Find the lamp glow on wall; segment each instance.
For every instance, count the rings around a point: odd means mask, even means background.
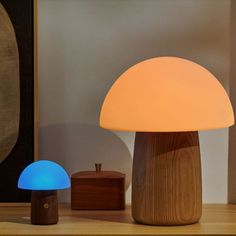
[[[109,90],[102,107],[100,117],[100,127],[113,130],[136,131],[133,165],[132,190],[132,214],[135,221],[146,224],[161,225],[180,225],[194,223],[200,219],[202,212],[201,166],[198,130],[207,130],[230,126],[234,124],[234,117],[232,107],[226,92],[219,82],[208,70],[193,62],[185,59],[174,57],[158,57],[143,61],[133,66],[123,73]]]
[[[31,199],[31,224],[37,224],[41,225],[56,224],[58,221],[58,207],[57,190],[61,189],[70,188],[70,179],[68,175],[64,169],[58,164],[54,162],[46,160],[41,160],[33,163],[29,165],[24,169],[19,178],[18,183],[18,188],[28,190],[32,190]]]

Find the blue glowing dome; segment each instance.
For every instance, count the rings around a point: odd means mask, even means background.
[[[68,175],[64,169],[58,164],[54,162],[46,160],[41,160],[33,163],[26,167],[21,174],[18,181],[18,188],[22,189],[35,190],[53,190],[69,188],[70,186],[70,179]]]

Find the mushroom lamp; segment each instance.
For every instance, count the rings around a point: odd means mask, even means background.
[[[70,179],[68,175],[64,169],[58,164],[54,162],[46,160],[41,160],[33,163],[26,167],[21,174],[18,181],[18,188],[28,190],[32,190],[31,199],[31,223],[34,224],[46,225],[51,224],[56,224],[58,221],[58,207],[57,190],[60,189],[70,188]]]
[[[202,212],[201,166],[198,130],[207,130],[232,126],[234,122],[234,115],[230,101],[224,89],[215,77],[208,70],[193,62],[185,59],[174,57],[158,57],[143,61],[133,66],[123,73],[113,85],[106,96],[100,114],[100,126],[107,129],[115,130],[132,131],[136,132],[133,163],[132,186],[132,216],[136,222],[155,225],[181,225],[195,223],[200,219]]]

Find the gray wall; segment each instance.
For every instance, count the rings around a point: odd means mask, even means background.
[[[230,67],[230,97],[233,107],[234,111],[236,111],[236,79],[235,81],[236,75],[236,66],[235,68],[236,60],[236,43],[235,45],[236,39],[236,1],[231,0],[231,5],[231,46],[230,50],[231,54]],[[235,143],[236,137],[236,126],[232,126],[229,130],[229,152],[228,173],[228,202],[231,203],[236,203],[236,173],[235,169],[236,163],[236,147]]]
[[[229,43],[230,27],[230,0],[104,0],[38,0],[39,58],[40,145],[40,159],[51,159],[63,164],[70,173],[86,169],[93,169],[94,162],[102,162],[105,169],[119,170],[127,174],[127,186],[129,185],[131,170],[134,134],[126,132],[114,132],[103,130],[98,127],[98,121],[101,105],[105,95],[110,87],[121,73],[132,65],[147,58],[165,55],[182,57],[193,60],[203,65],[215,74],[224,87],[228,90],[229,82],[230,47]],[[204,202],[226,202],[227,196],[228,129],[219,130],[200,133],[203,173],[203,194]],[[69,200],[69,192],[65,191],[61,193],[61,201]],[[128,188],[126,201],[130,202],[130,188]]]

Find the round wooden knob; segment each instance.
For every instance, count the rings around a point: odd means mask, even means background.
[[[100,163],[95,163],[96,172],[101,172],[102,164]]]

